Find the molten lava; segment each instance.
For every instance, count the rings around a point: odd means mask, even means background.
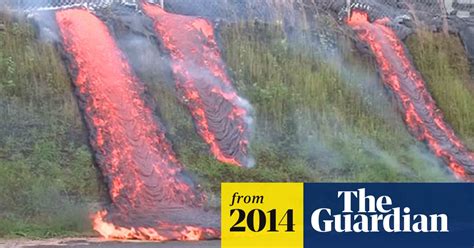
[[[413,65],[407,55],[406,49],[401,41],[390,27],[386,25],[388,19],[380,19],[371,23],[366,12],[356,9],[348,23],[352,28],[358,32],[358,37],[363,41],[368,44],[376,59],[382,78],[385,83],[393,92],[400,103],[404,116],[405,121],[410,131],[420,140],[426,142],[430,149],[440,158],[444,160],[452,171],[458,178],[470,181],[474,180],[474,153],[470,152],[444,120],[441,111],[438,109],[434,100],[428,91],[425,83],[420,74]]]
[[[219,232],[211,228],[202,228],[194,219],[183,216],[180,211],[184,209],[190,213],[197,210],[203,199],[182,172],[182,167],[175,155],[162,127],[145,99],[144,87],[133,74],[129,65],[113,39],[104,23],[88,11],[80,9],[70,9],[57,12],[56,17],[64,48],[69,56],[70,70],[74,76],[74,82],[83,112],[91,134],[90,139],[97,163],[108,183],[111,200],[111,207],[96,214],[93,221],[95,230],[107,238],[127,239],[166,240],[193,240],[219,237]]]
[[[168,13],[156,5],[144,3],[143,8],[145,13],[153,20],[156,31],[162,39],[165,48],[169,50],[172,62],[172,68],[176,82],[176,87],[184,103],[188,108],[193,116],[198,133],[210,147],[211,151],[218,160],[227,163],[242,166],[252,166],[252,160],[248,155],[249,135],[249,124],[252,120],[250,116],[249,104],[237,95],[226,72],[218,46],[215,40],[213,25],[205,19]]]

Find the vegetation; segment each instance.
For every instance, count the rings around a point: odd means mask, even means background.
[[[83,125],[73,96],[68,77],[56,50],[51,44],[42,43],[36,39],[32,28],[21,20],[13,21],[8,15],[0,15],[0,23],[5,24],[5,31],[0,31],[0,205],[0,236],[18,236],[43,237],[65,235],[90,229],[88,221],[87,202],[98,200],[98,183],[90,152],[87,146]]]
[[[252,152],[256,160],[256,167],[244,170],[221,164],[208,155],[207,148],[194,132],[191,118],[184,107],[180,105],[168,83],[163,82],[163,72],[140,72],[157,104],[159,111],[181,159],[188,169],[198,176],[204,187],[215,193],[219,192],[221,181],[304,181],[308,182],[335,181],[442,181],[451,180],[438,160],[408,133],[399,114],[391,102],[389,96],[377,79],[374,66],[369,59],[363,59],[349,50],[350,43],[340,49],[344,57],[332,61],[326,51],[316,51],[311,36],[290,42],[280,27],[276,26],[243,23],[223,26],[220,31],[220,39],[224,56],[239,92],[252,103],[256,114],[255,136],[252,141]],[[156,73],[152,78],[142,74]]]
[[[470,75],[470,65],[460,40],[456,37],[446,37],[446,35],[441,33],[437,34],[425,31],[421,31],[408,40],[408,44],[414,58],[417,67],[425,78],[432,94],[448,121],[471,150],[474,150],[474,80]]]
[[[207,147],[196,134],[190,115],[175,97],[171,79],[163,71],[147,68],[137,72],[147,85],[180,159],[208,192],[217,199],[221,181],[306,181],[310,182],[331,181],[447,181],[452,180],[438,160],[408,133],[400,116],[376,75],[373,62],[352,50],[349,41],[334,50],[324,50],[314,41],[327,42],[323,34],[303,33],[297,39],[286,35],[281,26],[272,26],[255,23],[242,23],[221,26],[220,39],[224,56],[238,91],[252,103],[256,115],[255,134],[252,141],[252,152],[256,160],[256,166],[248,170],[219,163],[209,155]],[[0,236],[18,236],[43,237],[90,232],[87,210],[99,202],[103,186],[97,175],[87,143],[87,134],[75,101],[67,74],[55,46],[37,41],[31,26],[19,20],[14,22],[6,15],[0,15],[0,23],[5,24],[5,31],[0,31],[0,161]],[[473,99],[468,71],[459,59],[464,58],[458,38],[446,37],[442,43],[435,35],[423,34],[409,40],[409,46],[414,58],[450,123],[472,147],[474,138]]]

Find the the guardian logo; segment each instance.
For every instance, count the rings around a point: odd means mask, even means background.
[[[314,211],[311,217],[311,224],[313,229],[318,232],[325,233],[331,232],[346,233],[350,232],[361,233],[383,232],[394,233],[398,233],[402,232],[407,233],[445,233],[449,232],[448,227],[448,216],[445,214],[433,214],[429,215],[421,214],[412,214],[410,207],[399,208],[401,207],[392,207],[392,199],[388,196],[383,195],[377,198],[372,195],[366,195],[366,190],[363,188],[356,191],[339,191],[337,197],[344,204],[342,213],[334,214],[330,208],[321,208]],[[356,202],[359,206],[354,206]]]

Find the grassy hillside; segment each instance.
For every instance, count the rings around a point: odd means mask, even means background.
[[[208,155],[207,149],[194,132],[192,121],[185,108],[181,106],[166,83],[161,72],[141,72],[141,74],[154,73],[153,78],[142,75],[156,101],[159,110],[180,157],[188,168],[198,177],[203,185],[212,192],[219,192],[221,181],[307,181],[311,182],[328,181],[438,181],[451,180],[443,171],[444,167],[419,143],[408,133],[399,115],[376,77],[374,65],[367,60],[359,58],[348,49],[345,57],[340,59],[346,63],[330,62],[322,54],[310,49],[312,45],[301,39],[297,46],[288,42],[280,27],[250,24],[237,24],[221,27],[220,38],[224,56],[239,92],[253,104],[256,115],[255,135],[252,142],[252,152],[257,162],[255,168],[245,170],[221,164]]]
[[[222,26],[219,33],[224,56],[237,88],[253,105],[256,117],[255,134],[252,143],[252,152],[257,162],[254,169],[242,169],[221,164],[210,156],[205,145],[196,134],[189,113],[177,101],[168,78],[158,70],[142,71],[138,72],[147,85],[181,160],[209,193],[217,199],[221,181],[442,181],[453,180],[445,172],[445,168],[418,142],[408,133],[388,94],[377,79],[374,66],[368,58],[362,58],[347,44],[340,49],[340,56],[315,49],[311,42],[312,36],[290,41],[279,26],[242,23]],[[0,15],[0,22],[6,26],[0,34],[0,164],[0,236],[57,236],[90,231],[87,208],[99,202],[103,186],[98,177],[87,142],[87,135],[76,104],[69,79],[55,46],[37,41],[31,26],[23,22],[14,22],[5,15]],[[456,38],[448,37],[446,44],[438,45],[434,36],[422,35],[409,40],[410,49],[417,64],[430,84],[430,88],[455,129],[472,145],[473,139],[472,93],[464,89],[469,87],[468,72],[460,67],[451,66],[462,56],[462,46]],[[455,82],[455,86],[446,86],[445,82]]]
[[[5,24],[5,31],[0,31],[0,200],[0,236],[8,235],[25,236],[55,236],[89,229],[86,206],[89,201],[97,202],[98,190],[97,176],[87,144],[83,125],[72,92],[69,80],[56,50],[51,44],[43,44],[36,40],[32,27],[22,22],[15,22],[6,15],[0,15],[0,23]]]
[[[412,36],[408,41],[408,45],[415,61],[416,66],[421,72],[428,84],[430,91],[445,115],[447,121],[451,124],[458,134],[471,149],[474,150],[474,79],[469,75],[470,65],[460,40],[456,37],[445,37],[443,33],[435,34],[421,30],[417,35]]]

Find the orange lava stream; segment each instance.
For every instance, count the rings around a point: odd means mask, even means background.
[[[437,107],[435,101],[429,93],[423,80],[420,74],[412,64],[406,53],[406,48],[402,42],[391,28],[385,25],[388,21],[384,18],[371,23],[366,12],[359,10],[354,10],[352,16],[348,23],[354,30],[358,31],[358,37],[368,44],[374,54],[384,82],[395,94],[403,107],[405,117],[405,121],[411,132],[421,141],[425,141],[433,152],[447,163],[452,172],[460,179],[469,181],[473,181],[474,169],[474,154],[467,149],[451,128],[447,125],[441,112]]]
[[[193,226],[174,225],[172,224],[160,223],[153,227],[121,227],[108,222],[104,219],[107,214],[107,210],[103,210],[96,213],[93,217],[93,223],[94,229],[100,233],[104,238],[112,240],[116,239],[119,240],[141,240],[158,241],[158,242],[174,240],[185,241],[194,241],[208,239],[215,239],[221,236],[220,235],[219,231],[211,228],[205,228]]]
[[[184,180],[180,175],[182,168],[165,136],[165,132],[155,117],[152,109],[144,102],[145,88],[134,75],[129,65],[102,21],[85,9],[69,9],[56,12],[56,19],[63,42],[64,49],[70,57],[70,71],[75,75],[74,82],[81,106],[91,134],[90,140],[98,164],[107,182],[114,212],[120,213],[121,218],[129,220],[129,211],[145,213],[153,210],[157,203],[164,202],[192,205],[199,205],[202,199]],[[165,235],[159,232],[164,225],[140,227],[120,227],[106,221],[107,211],[101,211],[94,216],[94,229],[106,238],[159,240],[180,239],[198,239],[209,230],[196,227],[174,226],[174,232]]]
[[[158,6],[147,3],[143,3],[144,12],[153,20],[155,29],[162,39],[165,47],[169,50],[172,61],[172,68],[176,81],[176,87],[183,96],[183,101],[187,106],[195,121],[198,132],[203,139],[209,146],[212,153],[219,161],[239,166],[251,166],[248,156],[248,134],[249,130],[248,123],[251,119],[249,112],[246,108],[246,102],[238,96],[226,72],[218,46],[215,40],[213,25],[205,19],[168,13]],[[230,105],[232,109],[226,113],[224,117],[218,117],[221,105]],[[223,137],[216,137],[223,132],[229,132]],[[234,139],[230,143],[222,139]],[[221,131],[227,128],[231,131]],[[218,99],[212,101],[205,99]],[[230,147],[235,148],[233,151]]]

